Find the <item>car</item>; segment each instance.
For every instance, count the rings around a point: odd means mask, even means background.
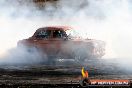
[[[32,51],[34,48],[38,51],[41,52],[41,55],[46,55],[49,61],[50,60],[56,60],[58,59],[62,61],[65,60],[69,60],[73,59],[79,61],[83,61],[91,59],[100,58],[105,55],[105,42],[100,40],[90,39],[86,38],[88,39],[81,38],[78,34],[73,28],[65,26],[50,26],[48,27],[44,27],[37,29],[33,36],[29,37],[28,39],[20,40],[17,45],[18,45],[18,47],[24,46],[26,47],[28,51],[32,53]]]

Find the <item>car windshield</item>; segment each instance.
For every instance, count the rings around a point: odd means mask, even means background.
[[[40,38],[44,39],[49,38],[51,33],[51,31],[49,30],[42,30],[38,32],[37,32],[35,37],[38,38],[39,38],[42,39]]]
[[[81,38],[81,37],[77,31],[73,30],[67,30],[66,33],[69,39]]]

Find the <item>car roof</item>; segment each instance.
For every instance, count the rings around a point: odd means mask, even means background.
[[[47,26],[49,27],[44,27],[37,29],[37,31],[48,30],[62,30],[66,31],[67,30],[71,30],[73,28],[66,26]]]

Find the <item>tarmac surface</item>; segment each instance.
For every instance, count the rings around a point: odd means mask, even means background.
[[[92,79],[130,79],[130,80],[132,79],[132,75],[131,73],[127,74],[122,71],[118,66],[113,63],[112,63],[105,62],[101,60],[92,61],[94,60],[88,61],[83,64],[84,65],[79,64],[67,64],[65,65],[64,63],[60,64],[50,65],[42,65],[44,64],[38,65],[1,65],[0,68],[0,85],[4,85],[8,86],[15,85],[23,86],[24,85],[30,85],[28,86],[35,85],[49,85],[47,86],[51,85],[55,87],[55,86],[64,84],[65,85],[69,85],[73,84],[77,86],[79,86],[79,82],[81,79],[81,68],[84,66],[86,71],[87,69],[89,73],[89,78]]]

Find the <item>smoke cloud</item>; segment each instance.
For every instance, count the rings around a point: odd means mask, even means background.
[[[29,48],[22,46],[24,47],[11,48],[13,49],[7,50],[9,51],[5,54],[7,55],[3,57],[0,61],[0,65],[24,65],[22,64],[27,65],[40,64],[45,62],[47,59],[47,57],[44,53],[43,55],[43,59],[42,56],[41,52],[34,48],[30,48],[30,51]]]
[[[121,64],[121,65],[125,65],[129,62],[132,62],[131,57],[132,59],[132,53],[131,55],[132,49],[132,30],[131,32],[132,24],[131,26],[132,18],[132,2],[129,0],[76,0],[61,0],[53,2],[54,3],[47,2],[42,5],[44,6],[40,8],[30,0],[13,0],[15,1],[9,0],[1,0],[0,3],[0,34],[0,45],[1,43],[0,50],[1,58],[4,58],[3,57],[9,49],[16,47],[18,40],[21,40],[30,37],[35,31],[37,29],[41,27],[47,26],[51,26],[62,25],[71,26],[78,31],[81,36],[85,38],[87,37],[93,39],[102,40],[106,42],[106,54],[103,58],[107,59],[112,58],[116,58],[117,62]],[[20,53],[18,52],[14,54],[18,55]],[[13,55],[8,55],[11,56]]]

